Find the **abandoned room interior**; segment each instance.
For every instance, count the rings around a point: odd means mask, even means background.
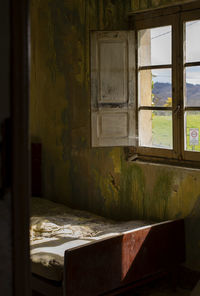
[[[200,296],[200,137],[200,1],[190,0],[30,0],[25,17],[29,24],[23,32],[27,33],[21,54],[28,62],[19,77],[26,77],[27,85],[22,80],[20,92],[25,87],[29,94],[23,96],[27,101],[23,110],[27,115],[21,119],[16,116],[20,127],[13,139],[19,146],[29,153],[29,165],[22,161],[26,174],[19,191],[15,181],[10,185],[12,189],[10,193],[1,190],[0,209],[2,234],[0,261],[0,278],[2,295],[74,296],[79,295]],[[14,169],[13,180],[21,177],[18,171]],[[13,117],[9,113],[5,111],[3,117]],[[13,96],[18,80],[14,80]],[[27,132],[27,137],[17,136]],[[25,191],[30,193],[25,200]],[[15,168],[21,164],[16,161]],[[16,37],[16,43],[22,40]],[[15,63],[17,70],[20,64]],[[20,54],[19,46],[16,52]]]

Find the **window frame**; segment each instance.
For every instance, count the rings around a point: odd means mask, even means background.
[[[185,159],[191,161],[199,161],[200,159],[200,154],[198,157],[198,152],[193,152],[184,150],[184,139],[185,125],[184,120],[185,122],[184,113],[185,111],[191,109],[192,109],[195,111],[200,111],[200,106],[198,107],[187,107],[183,106],[183,111],[182,130],[183,134],[182,139],[183,143],[182,144],[183,151],[182,149],[183,159]],[[184,12],[180,14],[180,22],[183,26],[184,22],[198,20],[196,19],[200,20],[200,8],[197,10],[188,12]],[[182,92],[184,92],[184,69],[186,68],[188,64],[199,64],[200,66],[200,62],[188,63],[184,62],[184,48],[181,49],[180,55],[182,63],[181,64],[181,72],[183,75],[181,75],[180,80],[181,78],[180,84],[182,88]],[[185,40],[184,39],[184,30],[182,30],[182,34],[181,39],[182,37],[182,44]],[[183,101],[184,103],[184,93],[182,93]]]
[[[172,59],[171,63],[172,75],[172,114],[173,144],[172,149],[168,149],[158,148],[139,146],[138,140],[136,147],[132,147],[128,148],[128,154],[127,156],[129,160],[137,160],[170,164],[181,166],[197,167],[200,168],[200,152],[193,152],[184,150],[184,115],[186,109],[184,105],[184,72],[185,66],[183,58],[184,58],[184,49],[183,45],[184,39],[183,23],[187,21],[192,21],[196,19],[200,19],[200,1],[198,1],[188,4],[179,5],[168,8],[159,9],[137,13],[130,19],[130,27],[135,30],[136,46],[135,52],[136,62],[136,68],[135,72],[136,80],[136,124],[137,134],[139,138],[138,117],[139,112],[138,107],[138,72],[139,74],[138,65],[138,31],[141,30],[164,26],[172,25]],[[200,106],[194,109],[200,110]]]

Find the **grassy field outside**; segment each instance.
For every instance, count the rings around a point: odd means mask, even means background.
[[[152,114],[152,146],[154,147],[158,147],[170,149],[174,148],[172,146],[173,139],[172,141],[172,116],[168,115],[163,115],[165,116],[160,115]]]
[[[171,149],[173,148],[172,131],[172,116],[168,115],[163,116],[154,114],[152,116],[152,146],[155,147],[159,147],[164,148]],[[200,151],[200,144],[195,146],[190,146],[190,141],[189,136],[190,128],[198,128],[200,132],[200,112],[197,113],[191,112],[191,114],[187,114],[186,120],[187,142],[187,150],[192,151],[192,150],[196,151]]]

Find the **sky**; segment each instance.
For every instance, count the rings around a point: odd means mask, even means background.
[[[150,29],[151,31],[151,65],[167,64],[171,64],[171,45],[172,47],[171,38],[172,37],[171,30],[171,26],[162,27]],[[186,23],[186,62],[200,61],[200,21],[196,20],[194,21]],[[157,70],[152,71],[154,84],[156,82],[165,82],[171,83],[171,70],[167,69]],[[186,82],[193,84],[200,84],[200,67],[188,67],[186,71]]]

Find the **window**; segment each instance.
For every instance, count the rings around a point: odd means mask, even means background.
[[[156,28],[138,30],[137,34],[138,40],[138,61],[137,65],[138,91],[138,101],[137,99],[138,110],[139,143],[138,144],[139,147],[147,147],[165,149],[173,149],[173,139],[172,124],[173,120],[172,115],[172,106],[173,102],[172,89],[172,34],[172,26],[164,26],[162,27],[154,27]]]
[[[190,4],[139,14],[131,17],[134,30],[127,31],[99,32],[93,32],[91,39],[91,69],[92,127],[92,146],[129,146],[129,153],[133,159],[197,166],[200,167],[200,44],[199,40],[200,28],[200,6],[199,1],[194,4]]]

